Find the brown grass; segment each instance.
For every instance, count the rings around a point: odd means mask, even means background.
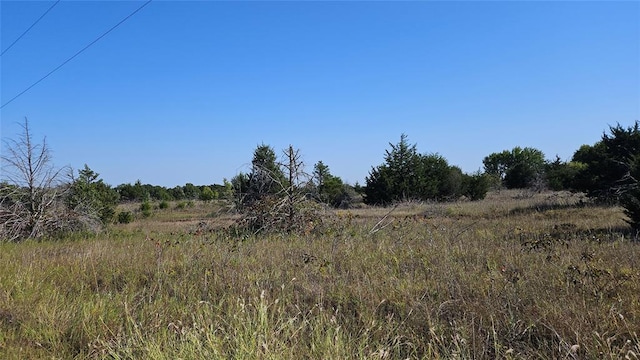
[[[0,358],[132,358],[342,359],[471,358],[611,359],[640,357],[640,244],[630,240],[619,208],[594,207],[569,194],[503,192],[478,203],[402,204],[393,210],[373,208],[328,213],[302,234],[242,235],[220,229],[234,219],[211,204],[188,210],[159,210],[150,218],[119,226],[100,236],[52,243],[0,244]]]

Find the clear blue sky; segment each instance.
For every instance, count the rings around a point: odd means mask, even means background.
[[[299,149],[310,169],[320,159],[345,181],[363,183],[371,167],[382,163],[384,151],[405,132],[421,153],[437,152],[468,173],[481,169],[484,156],[517,146],[534,146],[553,159],[556,154],[567,161],[581,144],[594,144],[610,124],[630,125],[640,118],[640,1],[562,2],[551,1],[433,2],[329,2],[155,1],[52,75],[0,110],[2,138],[13,137],[20,131],[19,124],[27,116],[37,138],[46,136],[57,164],[80,168],[86,163],[111,185],[137,181],[166,186],[219,183],[246,169],[256,146],[265,142],[280,152],[290,144]],[[1,99],[4,104],[144,3],[128,1],[62,1],[1,57]],[[1,47],[3,51],[54,2],[1,1]]]

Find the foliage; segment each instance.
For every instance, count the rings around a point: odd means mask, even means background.
[[[345,185],[340,177],[332,175],[328,167],[321,160],[314,165],[313,177],[313,181],[315,185],[315,197],[322,203],[328,204],[334,207],[346,207],[351,201],[351,197],[348,191],[348,187]]]
[[[490,186],[490,178],[488,175],[478,172],[471,175],[465,175],[463,179],[464,183],[464,194],[472,201],[476,201],[481,200],[485,198]]]
[[[299,152],[290,145],[283,153],[283,158],[281,162],[277,162],[274,151],[268,146],[263,144],[256,148],[252,162],[252,171],[248,174],[239,173],[230,181],[234,188],[235,202],[242,215],[238,223],[240,227],[254,233],[263,232],[296,232],[304,229],[308,223],[317,218],[317,208],[314,203],[308,200],[307,192],[310,187],[309,177],[304,171],[304,164],[301,160]]]
[[[211,201],[217,198],[217,194],[209,187],[208,186],[204,186],[201,191],[199,197],[201,201],[207,202]]]
[[[152,206],[150,202],[148,201],[143,201],[140,206],[140,210],[142,213],[144,217],[150,217],[152,214]]]
[[[121,200],[126,201],[134,201],[155,200],[160,201],[183,200],[194,200],[201,199],[202,193],[207,188],[213,191],[214,195],[213,199],[217,199],[220,195],[229,199],[233,189],[226,184],[222,185],[215,184],[209,185],[202,185],[198,186],[191,183],[187,183],[183,186],[176,186],[172,188],[167,188],[162,186],[147,184],[143,184],[138,180],[134,185],[128,184],[117,185],[116,190],[120,195]],[[204,196],[207,198],[210,194]]]
[[[391,149],[385,151],[385,163],[371,169],[364,188],[365,202],[369,204],[376,204],[385,205],[395,201],[414,200],[442,200],[455,199],[465,194],[468,188],[465,187],[466,177],[458,167],[450,166],[445,158],[438,154],[419,154],[415,145],[408,145],[407,136],[403,134],[398,144],[390,144]],[[476,194],[480,196],[481,190]]]
[[[127,224],[133,222],[134,218],[132,213],[129,211],[123,211],[119,212],[117,217],[118,223],[123,224]]]
[[[581,164],[573,162],[563,162],[557,155],[554,160],[546,163],[544,169],[546,185],[550,189],[556,191],[567,190],[571,190],[576,177],[581,168]]]
[[[81,214],[86,221],[93,222],[94,218],[100,224],[105,225],[112,221],[115,214],[115,208],[118,203],[119,197],[118,193],[108,185],[104,183],[102,179],[99,179],[99,174],[92,170],[85,164],[84,168],[78,171],[78,177],[72,182],[67,200],[68,205],[71,210],[76,213]]]
[[[620,198],[620,205],[624,208],[624,212],[627,217],[627,223],[631,225],[634,230],[640,232],[640,154],[636,154],[630,162],[629,168],[629,173],[623,178],[626,185]]]
[[[168,209],[169,207],[169,202],[165,200],[164,200],[160,202],[158,206],[160,210],[161,209]]]
[[[525,188],[531,186],[542,174],[544,170],[545,161],[543,152],[537,149],[528,147],[523,148],[519,147],[515,147],[511,151],[505,150],[499,153],[493,153],[487,156],[483,159],[484,169],[486,174],[499,178],[506,187],[510,189],[515,188]]]
[[[63,203],[69,186],[63,179],[63,174],[67,169],[54,167],[52,161],[50,150],[44,138],[40,144],[34,142],[28,122],[26,118],[22,128],[23,132],[15,139],[2,140],[4,148],[0,158],[2,162],[2,183],[0,183],[0,239],[14,241],[30,238],[39,238],[61,232],[73,230],[77,223],[77,216],[69,214]]]
[[[574,153],[573,161],[581,165],[580,171],[575,175],[574,188],[579,191],[584,191],[588,196],[597,198],[601,200],[613,202],[617,201],[624,188],[628,185],[628,179],[624,178],[629,172],[633,157],[640,153],[640,123],[636,121],[634,126],[625,128],[620,125],[610,127],[610,134],[604,133],[601,140],[593,145],[584,145]]]

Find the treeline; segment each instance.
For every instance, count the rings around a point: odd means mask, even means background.
[[[69,168],[54,169],[47,144],[33,142],[26,119],[19,139],[6,141],[2,157],[4,174],[0,187],[0,238],[12,240],[77,229],[95,229],[116,220],[115,208],[118,203],[139,201],[148,206],[150,201],[197,200],[209,201],[219,199],[230,201],[253,222],[251,226],[258,229],[277,224],[290,228],[295,220],[304,222],[304,214],[310,202],[345,208],[359,204],[384,205],[410,200],[428,201],[475,200],[483,199],[490,188],[521,188],[563,190],[585,193],[595,200],[623,206],[628,223],[640,231],[640,124],[637,120],[632,127],[613,126],[594,145],[584,145],[575,151],[570,162],[559,159],[547,160],[543,152],[535,148],[519,147],[488,155],[483,160],[484,170],[469,175],[437,153],[421,154],[404,134],[384,152],[383,163],[370,169],[364,186],[347,184],[331,172],[328,165],[319,160],[308,173],[298,151],[289,146],[279,159],[271,146],[262,144],[255,149],[250,171],[236,175],[222,184],[196,185],[189,183],[171,188],[137,182],[110,187],[87,165],[75,175]]]
[[[491,178],[491,182],[496,186],[508,188],[522,188],[564,190],[583,192],[588,196],[597,200],[612,203],[618,202],[630,196],[638,186],[638,175],[640,156],[640,124],[637,120],[633,126],[625,127],[619,125],[609,127],[609,133],[603,133],[601,140],[592,145],[584,145],[575,151],[570,161],[563,161],[558,157],[552,160],[546,160],[542,151],[534,148],[516,148],[498,153],[493,153],[483,159],[484,173]]]
[[[229,184],[225,185],[214,184],[208,185],[195,185],[191,183],[187,183],[183,186],[177,186],[170,188],[156,185],[146,184],[142,184],[139,180],[132,184],[129,183],[117,185],[114,189],[118,195],[121,202],[150,201],[148,200],[163,201],[186,200],[201,200],[208,201],[227,197],[232,193]]]

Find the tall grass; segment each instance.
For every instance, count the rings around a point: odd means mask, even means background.
[[[120,226],[102,235],[59,242],[0,243],[0,359],[48,358],[187,359],[295,359],[518,358],[567,359],[638,358],[640,354],[640,244],[628,238],[619,208],[581,206],[573,200],[505,193],[481,203],[413,204],[400,206],[380,225],[379,221],[390,209],[369,209],[335,212],[306,234],[278,234],[239,237],[213,226],[202,228],[185,221],[181,211],[172,227],[170,216]],[[218,218],[207,218],[212,225]]]

